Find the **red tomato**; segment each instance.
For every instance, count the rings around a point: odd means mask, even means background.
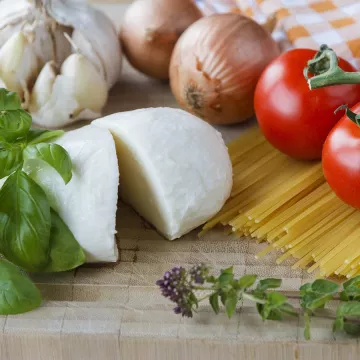
[[[331,131],[324,145],[323,152],[323,168],[326,179],[331,187],[340,199],[354,207],[360,208],[360,127],[349,119],[345,115]],[[360,103],[351,109],[356,113],[360,113]]]
[[[346,104],[352,106],[360,101],[360,85],[340,85],[313,90],[310,90],[302,72],[308,60],[312,59],[317,51],[306,49],[295,49],[281,55],[271,63],[267,67],[260,78],[255,93],[255,111],[261,130],[269,142],[283,153],[295,158],[311,160],[321,158],[322,148],[326,138],[333,127],[343,115],[333,113],[340,106]],[[356,70],[351,64],[340,58],[339,65],[343,70],[351,72]]]

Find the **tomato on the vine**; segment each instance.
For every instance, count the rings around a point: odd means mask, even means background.
[[[325,178],[338,197],[353,207],[360,208],[360,126],[350,119],[345,115],[336,125],[330,133],[324,145],[323,152],[323,167]],[[360,102],[356,106],[351,109],[354,113],[360,113]]]
[[[360,85],[337,85],[314,90],[310,90],[303,73],[308,61],[315,57],[316,51],[308,49],[295,49],[282,54],[269,64],[260,78],[255,91],[255,112],[260,127],[264,135],[271,144],[282,152],[294,158],[312,160],[321,158],[322,148],[328,134],[341,117],[341,113],[333,114],[339,106],[346,104],[352,106],[360,101]],[[352,65],[343,59],[339,59],[339,65],[342,70],[349,72],[357,71]]]

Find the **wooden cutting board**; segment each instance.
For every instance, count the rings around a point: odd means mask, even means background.
[[[270,360],[323,360],[347,360],[359,358],[359,341],[344,337],[334,338],[331,333],[331,322],[315,318],[312,322],[312,342],[306,342],[302,334],[302,324],[296,319],[280,322],[262,322],[253,307],[246,303],[239,309],[236,317],[229,321],[223,312],[217,316],[212,314],[208,305],[201,306],[194,319],[184,319],[172,313],[172,304],[162,297],[154,282],[166,271],[176,265],[190,266],[202,262],[212,264],[216,270],[234,265],[236,274],[253,274],[283,278],[283,290],[294,290],[309,280],[307,273],[290,270],[291,260],[277,267],[274,254],[259,261],[253,256],[264,247],[251,240],[225,236],[220,228],[198,240],[196,231],[175,242],[166,241],[147,225],[128,207],[119,203],[117,227],[121,260],[118,264],[99,268],[82,267],[74,271],[61,274],[44,274],[31,276],[39,287],[45,300],[41,308],[23,315],[0,317],[0,360],[7,360],[96,360],[100,359],[109,360],[214,360],[218,359],[235,360],[243,359]],[[167,106],[178,107],[167,84],[151,80],[139,74],[125,64],[122,78],[112,91],[105,114],[145,107]],[[106,4],[102,1],[101,8],[119,23],[125,6],[116,3]],[[219,128],[227,141],[239,135],[251,122],[240,126]]]

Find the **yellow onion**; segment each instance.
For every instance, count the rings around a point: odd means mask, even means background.
[[[170,68],[170,79],[172,91],[180,105],[190,112],[213,124],[231,124],[241,122],[254,114],[254,93],[257,82],[266,65],[280,53],[279,48],[267,30],[249,18],[239,14],[220,14],[201,19],[187,29],[177,43],[172,56]]]
[[[172,52],[177,41],[183,32],[193,23],[203,16],[192,0],[136,0],[128,9],[125,15],[120,33],[121,40],[126,57],[133,66],[140,71],[152,77],[160,79],[169,79],[169,66]]]

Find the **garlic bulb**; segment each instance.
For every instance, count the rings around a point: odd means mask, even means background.
[[[94,66],[86,57],[80,54],[72,54],[62,65],[60,74],[57,74],[57,70],[54,63],[50,62],[45,65],[38,77],[33,89],[30,110],[33,116],[34,122],[44,127],[51,128],[64,126],[81,119],[93,119],[100,116],[102,108],[106,104],[108,95],[107,83]]]
[[[81,119],[93,119],[101,115],[102,108],[106,103],[109,89],[117,82],[121,70],[122,54],[120,44],[115,27],[104,14],[88,5],[82,0],[0,0],[0,82],[10,90],[18,92],[22,98],[25,109],[31,112],[36,124],[51,128],[66,125]]]

